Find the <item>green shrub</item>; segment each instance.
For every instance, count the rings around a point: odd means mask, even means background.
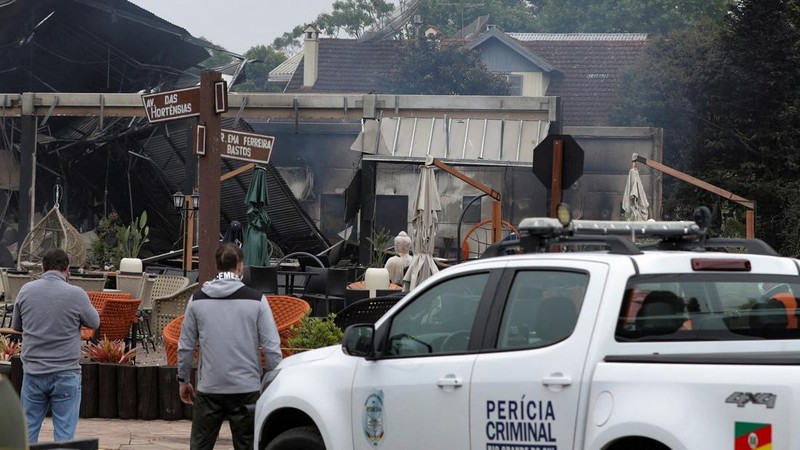
[[[343,335],[343,331],[334,323],[335,314],[331,313],[326,318],[312,317],[305,317],[301,320],[299,325],[292,328],[295,334],[294,337],[287,340],[287,344],[292,351],[296,353],[308,350],[339,344]]]

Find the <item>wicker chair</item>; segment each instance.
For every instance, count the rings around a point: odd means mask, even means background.
[[[145,281],[146,274],[132,275],[128,275],[120,273],[116,273],[116,289],[122,292],[131,294],[131,298],[135,298],[142,299],[141,295]]]
[[[10,322],[16,297],[23,285],[32,279],[31,275],[26,272],[22,273],[14,271],[10,272],[4,269],[0,274],[4,288],[5,294],[2,304],[3,311],[2,320],[0,323],[0,327],[5,326],[6,318]]]
[[[101,325],[102,327],[103,316],[105,307],[108,300],[131,300],[131,295],[127,293],[108,292],[96,291],[88,291],[87,294],[93,307],[97,310],[101,320]],[[95,329],[85,327],[81,327],[81,340],[90,340],[95,338]]]
[[[189,300],[192,295],[199,287],[199,283],[194,283],[166,297],[153,297],[153,305],[152,316],[155,320],[156,329],[154,335],[157,336],[162,336],[164,328],[173,320],[184,313]]]
[[[307,302],[299,298],[282,295],[268,295],[267,298],[271,308],[277,327],[281,342],[281,350],[284,357],[291,355],[293,352],[288,345],[288,339],[294,336],[294,331],[292,328],[299,325],[301,319],[310,313],[310,307]]]
[[[280,295],[271,295],[267,296],[277,327],[281,342],[281,350],[284,357],[291,355],[292,353],[287,344],[287,340],[293,336],[293,327],[299,324],[300,320],[307,315],[310,308],[308,303],[298,298]],[[168,365],[177,365],[177,348],[184,316],[180,315],[167,323],[163,330],[162,334],[165,350]],[[262,365],[264,363],[262,354]]]
[[[190,283],[187,277],[171,275],[158,275],[154,280],[151,293],[151,297],[154,299],[163,297],[167,297],[187,287]]]
[[[80,287],[86,291],[102,291],[106,284],[106,274],[96,276],[77,276],[71,275],[68,280],[70,284]]]
[[[151,322],[152,312],[152,291],[156,277],[148,274],[144,272],[141,294],[141,301],[138,314],[138,336],[144,344],[144,348],[147,353],[148,350],[147,343],[150,342],[155,352],[156,346],[156,337],[152,332]]]

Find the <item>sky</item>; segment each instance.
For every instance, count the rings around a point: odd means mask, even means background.
[[[224,2],[213,0],[129,0],[134,4],[186,30],[195,37],[203,37],[235,53],[242,54],[252,47],[258,45],[270,45],[274,39],[291,30],[296,26],[313,22],[320,13],[332,11],[333,0],[228,0]]]

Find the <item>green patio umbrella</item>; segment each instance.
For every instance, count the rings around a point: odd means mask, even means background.
[[[255,166],[245,199],[245,204],[248,205],[247,222],[242,249],[244,253],[244,266],[268,266],[270,250],[266,232],[270,221],[265,208],[269,204],[267,187],[266,168]]]

